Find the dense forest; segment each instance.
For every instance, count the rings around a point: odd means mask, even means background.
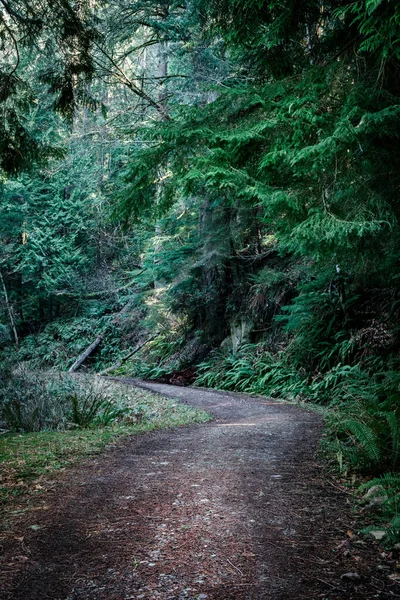
[[[400,464],[400,235],[400,5],[397,0],[187,0],[56,0],[0,0],[0,353],[9,396],[2,397],[5,416],[17,413],[9,407],[15,369],[68,371],[85,350],[90,350],[80,369],[255,393],[328,405],[329,445],[344,472],[354,469],[380,477],[395,498],[400,480],[395,474]]]

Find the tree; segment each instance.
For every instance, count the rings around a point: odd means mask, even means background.
[[[363,4],[304,2],[262,3],[256,7],[230,1],[200,4],[206,35],[222,34],[235,58],[238,76],[218,87],[218,97],[211,104],[192,106],[182,103],[171,121],[161,126],[147,125],[140,134],[148,143],[135,153],[126,171],[119,211],[128,218],[154,211],[167,215],[179,198],[196,197],[201,206],[206,196],[211,206],[225,207],[228,229],[234,229],[242,209],[241,235],[224,257],[222,271],[230,271],[228,290],[219,286],[225,302],[232,303],[237,290],[233,283],[234,264],[242,254],[247,224],[257,214],[252,240],[255,247],[261,229],[268,236],[258,244],[259,267],[265,266],[278,253],[309,265],[302,273],[298,298],[289,311],[289,330],[309,328],[309,320],[299,321],[299,307],[318,318],[317,303],[310,301],[306,310],[304,305],[311,292],[301,286],[311,280],[313,293],[322,296],[330,288],[331,299],[322,328],[318,329],[311,345],[316,357],[332,335],[329,324],[336,314],[334,331],[351,330],[350,303],[355,301],[359,289],[368,285],[382,285],[395,274],[398,251],[398,214],[396,196],[398,184],[399,71],[397,61],[398,5],[393,2],[370,4],[368,8]],[[157,175],[160,168],[168,169],[170,177],[164,182],[161,199],[156,195]],[[239,279],[250,294],[250,280],[241,274]],[[217,237],[217,230],[211,218],[208,224],[211,236]],[[336,265],[346,275],[338,285]],[[271,236],[276,240],[273,253],[270,247]],[[372,41],[373,31],[383,32]]]
[[[52,103],[54,109],[71,119],[78,99],[86,103],[92,102],[87,90],[87,85],[93,75],[92,46],[97,34],[93,17],[93,3],[88,1],[79,2],[64,0],[53,2],[49,0],[20,0],[16,1],[0,0],[0,41],[3,57],[0,67],[0,99],[2,115],[0,126],[0,169],[6,174],[12,174],[29,168],[35,161],[46,158],[51,150],[40,138],[29,120],[34,112],[38,97],[38,85],[45,84],[53,97]]]

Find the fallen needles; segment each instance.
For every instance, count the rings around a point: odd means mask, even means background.
[[[243,576],[243,572],[237,567],[227,558],[226,557],[227,562],[242,576]]]
[[[318,578],[317,577],[317,581],[318,581],[324,584],[333,589],[339,590],[340,591],[345,592],[344,588],[340,587],[341,586],[334,585],[322,579]]]

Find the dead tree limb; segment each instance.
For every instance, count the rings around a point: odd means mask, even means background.
[[[151,341],[156,338],[159,334],[159,332],[157,332],[126,355],[116,363],[102,371],[96,374],[102,376],[103,376],[112,371],[115,369],[119,368],[125,362],[135,354],[142,348]]]
[[[104,332],[97,336],[97,337],[85,350],[76,360],[67,372],[76,372],[83,363],[94,351],[104,338],[105,332]],[[112,321],[112,325],[117,325],[122,315],[127,312],[133,303],[135,299],[131,298],[122,308]]]
[[[101,342],[103,339],[103,335],[105,334],[101,334],[95,339],[77,359],[67,372],[71,372],[70,373],[77,371],[78,369],[90,354],[94,353],[93,352]]]

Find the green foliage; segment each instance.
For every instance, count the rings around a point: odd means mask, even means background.
[[[90,391],[83,395],[78,393],[73,394],[67,398],[71,403],[72,408],[71,415],[71,422],[78,427],[85,428],[95,425],[107,426],[120,418],[127,413],[127,409],[115,406],[112,402],[105,400],[103,394],[99,392]]]
[[[105,122],[99,113],[88,116],[81,112],[76,117],[76,129],[74,137],[69,140],[69,152],[60,163],[52,159],[46,167],[6,182],[0,189],[1,202],[0,215],[0,266],[15,323],[21,342],[17,360],[30,361],[32,367],[66,369],[92,340],[94,333],[106,332],[104,342],[92,362],[99,368],[103,368],[119,357],[130,344],[132,336],[126,331],[128,322],[132,324],[140,315],[140,310],[127,315],[117,324],[113,323],[116,313],[132,298],[136,275],[140,272],[138,254],[141,238],[137,232],[124,234],[118,224],[109,222],[110,204],[105,198],[103,188],[109,177],[108,169],[112,170],[120,159],[121,146],[125,146],[119,140],[103,141]],[[51,116],[43,124],[43,136],[65,140],[68,130],[62,121]],[[10,317],[2,289],[0,295],[0,309],[3,322],[9,322]],[[90,117],[91,134],[81,133]],[[10,355],[12,344],[4,340],[2,346]],[[87,152],[88,139],[91,145],[91,153]]]
[[[400,56],[399,40],[400,32],[400,9],[398,3],[394,0],[369,0],[354,2],[337,10],[337,16],[342,17],[351,16],[353,23],[357,25],[363,37],[360,47],[360,51],[367,53],[373,53],[377,54],[379,58],[385,60],[393,58],[397,60]]]
[[[11,340],[10,332],[7,326],[3,324],[0,324],[0,344]]]
[[[117,359],[124,354],[121,341],[121,329],[112,325],[112,316],[102,314],[105,310],[99,306],[99,314],[75,318],[55,320],[44,327],[42,332],[25,336],[22,341],[18,350],[14,355],[17,360],[23,361],[33,369],[50,368],[54,369],[67,370],[81,353],[93,342],[94,336],[104,332],[104,342],[96,354],[90,357],[92,368],[98,371]]]
[[[107,396],[107,390],[96,382],[65,375],[58,377],[51,373],[33,373],[22,367],[12,370],[4,368],[1,375],[2,390],[0,400],[1,418],[7,428],[13,431],[24,432],[59,430],[75,426],[83,428],[91,426],[106,426],[121,419],[129,411],[125,403],[115,394],[111,401]]]
[[[387,471],[397,471],[400,467],[400,415],[398,407],[399,379],[398,371],[389,371],[383,374],[378,372],[373,374],[361,370],[356,366],[347,369],[347,374],[332,388],[332,409],[327,418],[327,423],[330,433],[331,450],[336,452],[342,470],[358,470],[367,473],[378,474]]]
[[[77,97],[84,101],[87,97],[87,85],[93,73],[92,46],[98,36],[89,2],[81,2],[78,9],[74,2],[67,1],[55,4],[49,1],[25,0],[14,5],[4,1],[0,14],[0,42],[2,49],[2,60],[0,68],[0,101],[3,116],[0,126],[0,171],[2,175],[13,174],[30,169],[33,163],[42,162],[47,157],[58,153],[40,135],[40,124],[35,122],[37,103],[44,109],[52,101],[54,109],[71,119],[75,109]],[[53,97],[43,98],[43,83]]]
[[[179,353],[184,343],[185,337],[183,328],[180,330],[177,326],[172,330],[165,329],[159,332],[155,338],[143,347],[142,351],[126,362],[117,372],[119,374],[127,375],[150,380],[161,379],[172,372],[180,366]]]
[[[34,374],[20,368],[15,372],[3,367],[1,375],[1,392],[0,401],[1,419],[10,430],[25,432],[56,429],[65,427],[67,422],[65,391],[64,398],[59,389],[57,382],[47,382],[46,377],[40,374]]]
[[[262,346],[249,344],[241,347],[237,354],[232,354],[220,351],[208,360],[198,365],[199,375],[196,380],[197,385],[266,395],[278,398],[287,398],[291,399],[303,397],[309,390],[305,380],[301,373],[287,363],[284,354],[273,355]]]
[[[375,523],[362,531],[366,534],[384,530],[385,534],[383,541],[384,545],[391,547],[400,542],[400,475],[393,471],[372,479],[367,483],[362,485],[359,491],[365,493],[368,499],[368,494],[370,494],[369,498],[375,507]]]

